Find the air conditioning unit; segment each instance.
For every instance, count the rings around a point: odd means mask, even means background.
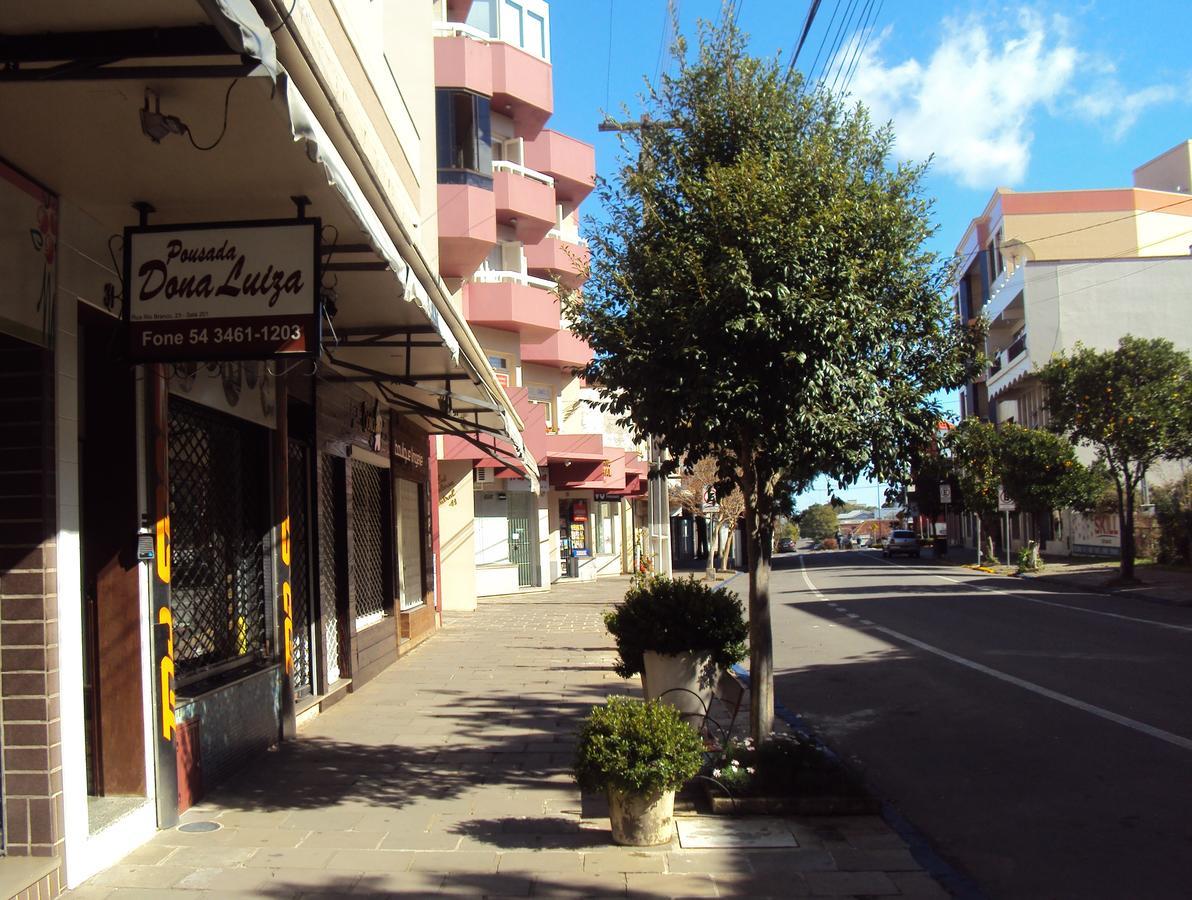
[[[493,478],[494,470],[483,468],[476,468],[474,471],[474,490],[482,490],[485,485],[491,485],[495,479]]]

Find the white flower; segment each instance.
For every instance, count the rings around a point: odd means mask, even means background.
[[[719,769],[714,769],[712,772],[712,777],[717,778],[721,777],[721,770]]]
[[[746,771],[749,775],[754,775],[756,771],[754,767],[748,767],[747,766]]]
[[[736,769],[740,768],[740,763],[736,760],[732,760],[731,765],[733,769]]]

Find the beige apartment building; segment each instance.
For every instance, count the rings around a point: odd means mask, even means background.
[[[176,822],[180,810],[384,668],[439,627],[444,601],[438,461],[440,435],[500,437],[506,473],[540,475],[521,435],[527,426],[490,359],[508,345],[477,337],[463,316],[458,292],[440,279],[440,149],[436,142],[436,9],[432,4],[317,0],[106,0],[102,3],[7,4],[4,20],[5,65],[0,74],[0,363],[0,896],[53,897]],[[541,337],[536,366],[544,379],[573,357],[570,343]],[[567,140],[547,137],[526,164],[556,171],[556,193],[573,170],[550,163]],[[574,235],[550,199],[549,224],[523,227]],[[525,271],[550,272],[554,257]]]
[[[580,205],[595,187],[594,148],[547,127],[554,105],[548,4],[542,0],[476,0],[438,4],[435,28],[435,80],[438,116],[438,245],[443,277],[525,424],[522,437],[538,468],[529,477],[509,465],[510,449],[500,438],[445,436],[439,442],[440,538],[444,600],[448,608],[472,608],[478,596],[547,589],[561,578],[588,579],[625,572],[645,552],[640,526],[645,524],[646,465],[630,437],[609,425],[595,406],[596,394],[573,373],[592,358],[592,350],[570,331],[560,308],[559,292],[581,289],[589,255],[579,230]]]
[[[954,297],[958,313],[967,320],[983,314],[989,322],[987,353],[992,362],[988,370],[962,390],[960,414],[1040,428],[1047,423],[1042,389],[1034,373],[1055,354],[1080,344],[1102,350],[1113,349],[1122,335],[1167,338],[1183,349],[1192,349],[1192,142],[1185,141],[1134,170],[1131,188],[1021,192],[999,187],[981,214],[971,222],[956,251],[959,265]],[[1050,533],[1037,536],[1024,516],[1011,516],[1011,548],[1035,538],[1048,553],[1115,554],[1120,545],[1116,517],[1065,516]],[[958,517],[950,524],[972,542],[972,524]],[[1147,476],[1158,483],[1176,474],[1166,466]]]

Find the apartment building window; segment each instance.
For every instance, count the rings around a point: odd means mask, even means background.
[[[503,386],[507,388],[511,384],[509,362],[508,357],[502,355],[489,353],[487,359],[495,374],[498,382]]]
[[[1004,233],[1000,227],[989,244],[990,270],[990,279],[991,285],[1002,274],[1005,268],[1004,261],[1000,248],[1003,241]]]
[[[550,387],[530,385],[528,389],[528,398],[530,402],[543,407],[545,415],[545,425],[549,431],[555,431],[553,401],[553,392]]]
[[[492,140],[490,99],[467,91],[440,88],[436,92],[436,112],[438,147],[438,182],[445,184],[467,184],[492,189]]]

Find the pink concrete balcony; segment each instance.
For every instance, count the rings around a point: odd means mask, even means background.
[[[594,146],[549,129],[542,131],[524,144],[524,159],[527,166],[550,175],[555,179],[556,194],[560,200],[575,203],[581,202],[594,188],[596,171]]]
[[[516,133],[533,135],[538,133],[553,111],[553,82],[551,64],[542,59],[504,42],[492,42],[492,111],[510,116],[514,121]]]
[[[547,434],[545,444],[547,461],[578,461],[599,462],[605,459],[602,434]]]
[[[537,243],[524,246],[527,266],[531,274],[541,277],[555,279],[570,289],[577,290],[585,281],[590,255],[589,249],[585,245],[571,242],[552,237],[547,237]]]
[[[534,342],[523,339],[521,343],[521,362],[555,366],[563,368],[584,366],[591,361],[594,355],[590,347],[582,340],[567,330],[561,330],[540,342]]]
[[[491,96],[493,92],[493,62],[492,45],[485,41],[459,35],[439,35],[434,42],[435,68],[435,87],[466,89],[485,96]]]
[[[445,277],[465,277],[472,274],[496,244],[496,224],[494,191],[470,185],[438,184],[438,217],[440,272]]]
[[[543,288],[510,281],[488,283],[475,282],[464,285],[463,298],[464,315],[470,325],[491,327],[526,335],[534,339],[557,332],[560,328],[560,313],[558,296]]]
[[[569,435],[568,437],[581,437],[595,440],[601,455],[598,461],[570,456],[552,457],[548,448],[548,469],[550,482],[553,487],[565,489],[593,489],[603,491],[623,491],[627,485],[625,462],[625,451],[617,447],[604,446],[600,435]]]
[[[500,163],[495,163],[493,171],[493,191],[495,198],[497,221],[503,224],[515,225],[519,240],[527,244],[538,243],[555,225],[555,194],[552,186],[536,178],[500,167]]]

